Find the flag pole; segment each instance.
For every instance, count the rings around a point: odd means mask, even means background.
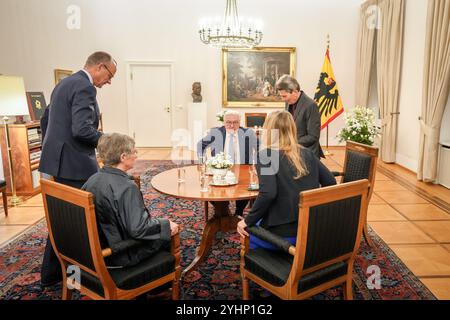
[[[324,155],[327,156],[332,156],[333,154],[329,152],[329,125],[327,125],[326,130],[326,150],[324,151]],[[330,36],[331,35],[327,34],[327,51],[329,51],[330,45]]]

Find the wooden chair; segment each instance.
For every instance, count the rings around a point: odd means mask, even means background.
[[[368,180],[363,180],[304,192],[300,194],[299,220],[296,246],[292,246],[288,241],[260,227],[253,227],[247,228],[249,233],[278,247],[279,251],[267,250],[260,248],[249,251],[249,237],[241,237],[241,272],[243,283],[243,296],[244,300],[249,300],[249,279],[283,299],[304,299],[341,284],[344,286],[344,299],[352,299],[352,285],[353,263],[359,247],[363,226],[367,212]]]
[[[369,182],[368,199],[367,203],[369,204],[374,188],[378,154],[378,148],[350,141],[347,141],[346,146],[345,159],[344,161],[343,172],[333,172],[335,176],[342,176],[341,182],[345,183],[364,179],[368,179]],[[368,246],[373,247],[373,242],[370,237],[368,231],[367,221],[365,220],[363,234]]]
[[[245,113],[245,124],[247,128],[259,127],[263,127],[265,120],[267,116],[267,113]]]
[[[67,286],[67,276],[66,271],[68,266],[74,265],[80,269],[81,275],[76,282],[80,287],[79,291],[93,299],[130,299],[147,292],[162,285],[172,282],[172,299],[179,299],[179,280],[181,273],[179,248],[180,244],[179,233],[173,236],[171,242],[171,252],[162,251],[134,266],[108,270],[105,264],[104,258],[143,244],[139,241],[129,240],[120,243],[110,248],[101,248],[100,243],[93,201],[93,197],[91,193],[46,180],[41,180],[41,187],[50,239],[54,250],[61,264],[63,279],[62,300],[71,299],[71,292]]]
[[[6,181],[2,180],[0,180],[0,192],[2,193],[3,203],[4,210],[6,218],[8,215],[8,203],[7,199],[6,188],[7,186]]]

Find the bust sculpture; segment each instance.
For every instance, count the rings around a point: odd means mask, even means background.
[[[192,95],[193,101],[194,103],[198,103],[202,102],[201,89],[201,83],[199,82],[194,82],[192,86],[192,92],[191,97]]]

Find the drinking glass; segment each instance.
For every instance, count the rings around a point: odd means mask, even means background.
[[[208,178],[204,172],[202,175],[201,173],[200,180],[200,188],[201,186],[200,191],[203,192],[208,192]]]
[[[179,167],[178,169],[177,167],[178,182],[180,183],[185,182],[185,169],[181,167]]]

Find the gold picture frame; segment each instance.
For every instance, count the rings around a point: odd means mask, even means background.
[[[296,47],[259,47],[251,49],[222,49],[222,104],[223,108],[231,107],[236,108],[282,108],[286,105],[279,96],[274,87],[277,80],[284,74],[289,74],[295,78],[296,62]]]
[[[63,79],[73,74],[73,71],[69,70],[59,69],[55,69],[54,72],[55,81],[55,85],[56,85]]]

